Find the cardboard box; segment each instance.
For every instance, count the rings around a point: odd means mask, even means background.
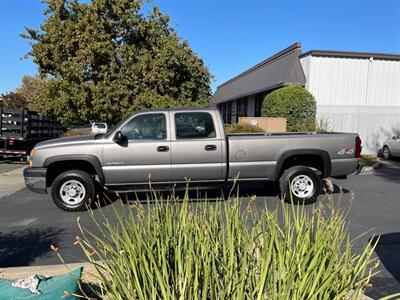
[[[239,123],[246,124],[246,123],[251,125],[260,127],[261,128],[266,132],[270,133],[279,132],[286,132],[286,118],[263,117],[240,117],[239,119]]]

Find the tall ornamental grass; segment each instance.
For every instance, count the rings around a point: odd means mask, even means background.
[[[97,225],[98,232],[91,232],[80,226],[82,237],[77,237],[77,242],[85,252],[88,260],[96,267],[95,275],[104,295],[111,299],[316,299],[357,299],[376,267],[376,261],[372,257],[374,245],[369,244],[359,251],[353,251],[343,212],[332,206],[314,208],[308,213],[303,206],[285,205],[273,210],[255,208],[256,197],[247,202],[236,197],[214,203],[208,202],[190,202],[187,193],[182,201],[171,199],[163,200],[158,197],[145,206],[137,202],[120,210],[113,208],[117,223],[111,224],[107,218],[91,216]]]

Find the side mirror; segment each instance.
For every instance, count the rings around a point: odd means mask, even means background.
[[[124,136],[121,131],[117,131],[114,136],[113,141],[118,143],[123,141],[124,140]]]

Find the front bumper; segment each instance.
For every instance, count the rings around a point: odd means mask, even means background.
[[[25,184],[30,191],[37,193],[45,194],[47,193],[46,180],[46,168],[38,168],[26,167],[23,172],[24,176]]]

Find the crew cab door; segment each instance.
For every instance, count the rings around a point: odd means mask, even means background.
[[[223,173],[223,147],[225,140],[217,129],[212,114],[206,111],[178,111],[170,113],[170,123],[173,124],[171,131],[172,170],[172,182],[184,182],[189,179],[193,182],[220,181],[224,180],[225,176]]]
[[[103,171],[105,176],[106,184],[112,184],[116,185],[131,184],[163,183],[171,181],[171,156],[168,126],[168,112],[148,112],[133,116],[120,130],[123,136],[123,141],[120,142],[110,141],[104,144],[103,151]]]

